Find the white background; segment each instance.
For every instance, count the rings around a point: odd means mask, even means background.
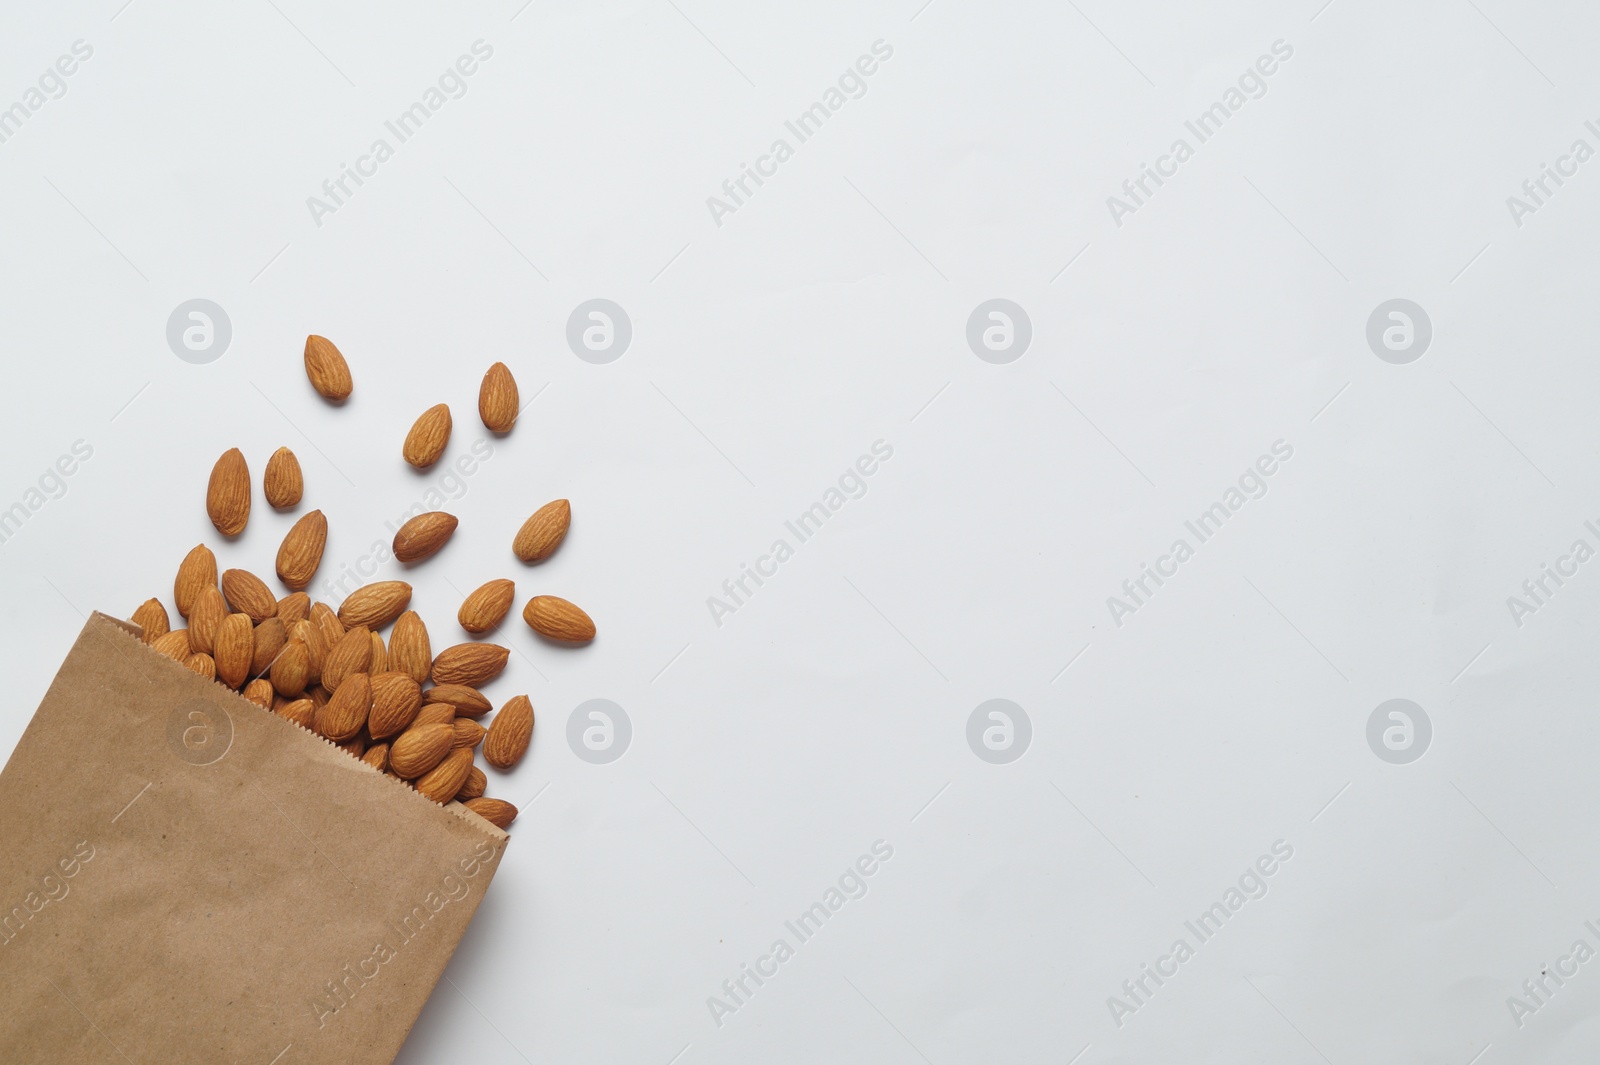
[[[530,694],[539,714],[532,756],[490,789],[524,807],[494,887],[401,1056],[401,1062],[1152,1062],[1545,1062],[1600,1052],[1600,964],[1590,963],[1519,1029],[1506,1002],[1600,917],[1593,824],[1600,563],[1590,562],[1519,628],[1505,602],[1600,517],[1593,317],[1600,162],[1589,162],[1519,227],[1505,201],[1600,117],[1592,9],[1494,0],[1189,4],[810,3],[782,8],[705,0],[457,5],[110,0],[14,11],[0,40],[0,105],[19,98],[80,38],[94,54],[0,149],[5,386],[3,508],[81,439],[94,455],[0,547],[2,744],[15,743],[89,609],[121,614],[169,590],[178,561],[199,540],[264,575],[289,521],[260,500],[242,540],[223,546],[202,509],[206,476],[220,451],[238,445],[257,475],[276,446],[293,447],[332,527],[322,575],[359,558],[437,477],[404,466],[399,445],[413,417],[441,400],[457,414],[452,460],[480,437],[475,390],[489,362],[507,361],[532,405],[449,508],[462,526],[443,554],[406,573],[438,648],[455,641],[460,594],[495,576],[581,603],[602,635],[581,651],[544,645],[513,616],[499,636],[518,651],[490,695]],[[707,1001],[879,838],[895,851],[857,899],[719,1027]],[[1106,1003],[1280,838],[1294,849],[1269,886],[1119,1028]],[[1295,449],[1268,485],[1120,628],[1105,603],[1279,439]],[[1294,54],[1147,204],[1115,225],[1105,202],[1281,38]],[[895,451],[854,499],[719,628],[706,604],[879,439]],[[881,38],[894,55],[743,207],[717,225],[705,203]],[[345,205],[315,224],[306,203],[480,38],[494,55]],[[614,699],[633,719],[633,746],[613,765],[587,765],[565,743],[567,715],[589,698]],[[1389,698],[1414,699],[1433,720],[1433,746],[1412,765],[1387,765],[1366,744],[1367,716]],[[635,336],[618,362],[591,366],[566,347],[568,313],[595,296],[626,307]],[[1392,297],[1420,303],[1435,333],[1421,360],[1393,366],[1366,345],[1367,316]],[[1026,308],[1033,344],[1010,365],[980,361],[964,338],[971,310],[997,296]],[[1020,761],[986,765],[966,744],[967,717],[991,697],[1022,705],[1034,735]],[[191,366],[166,345],[168,314],[197,296],[226,309],[234,338],[218,361]],[[507,551],[520,520],[558,495],[573,500],[572,534],[545,567],[523,568]],[[299,363],[306,333],[332,337],[353,365],[356,395],[337,410],[311,392]]]

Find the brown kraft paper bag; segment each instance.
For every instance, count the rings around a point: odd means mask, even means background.
[[[457,803],[442,808],[327,742],[146,647],[133,627],[98,613],[88,620],[0,777],[0,1063],[49,1065],[205,1063],[209,1065],[387,1065],[393,1060],[483,897],[509,837]]]

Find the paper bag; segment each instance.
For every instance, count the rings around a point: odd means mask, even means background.
[[[97,613],[86,624],[0,777],[0,1060],[9,1065],[205,1063],[211,1065],[386,1064],[392,1062],[483,897],[509,837],[457,803],[442,808],[322,739],[146,647],[133,627]]]

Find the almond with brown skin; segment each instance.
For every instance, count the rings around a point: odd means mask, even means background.
[[[337,693],[347,677],[356,674],[370,674],[370,658],[371,648],[370,635],[366,627],[358,626],[347,631],[331,651],[323,666],[321,682],[324,687]]]
[[[528,518],[516,535],[513,545],[513,551],[520,560],[531,563],[540,562],[552,555],[564,538],[570,525],[571,513],[569,501],[565,499],[558,499],[544,505]]]
[[[233,448],[225,452],[217,461],[211,473],[206,499],[207,511],[213,524],[224,536],[233,537],[240,534],[246,526],[251,506],[251,483],[247,463],[239,449]]]
[[[377,582],[362,586],[345,598],[338,611],[339,621],[347,627],[359,625],[375,630],[398,618],[406,609],[412,596],[412,586],[405,582],[396,580]]]
[[[291,701],[273,712],[309,730],[313,729],[315,714],[315,704],[308,698],[299,698]]]
[[[370,678],[366,673],[354,673],[345,678],[325,705],[318,710],[314,726],[316,732],[337,743],[342,743],[355,737],[367,723],[372,701]]]
[[[490,765],[502,770],[508,770],[516,765],[528,751],[534,724],[534,713],[529,698],[520,694],[508,701],[495,716],[491,722],[483,747],[484,758]]]
[[[211,680],[216,680],[216,667],[213,658],[208,654],[200,652],[192,653],[183,663],[192,671]]]
[[[426,683],[431,673],[432,657],[430,639],[425,625],[416,611],[406,611],[397,620],[389,638],[389,662],[391,669],[409,674],[418,684]]]
[[[288,640],[286,631],[280,618],[272,617],[254,627],[254,652],[250,672],[252,676],[259,676],[267,673]]]
[[[482,769],[475,765],[470,768],[467,778],[454,798],[462,802],[483,796],[487,785],[487,779]]]
[[[413,726],[433,724],[454,724],[456,717],[455,709],[448,704],[427,702],[420,708],[413,722]]]
[[[277,601],[272,592],[260,578],[246,570],[234,568],[226,570],[221,577],[222,592],[231,609],[249,615],[253,622],[260,622],[277,615]]]
[[[389,743],[376,743],[368,747],[360,760],[382,773],[388,769],[388,761]]]
[[[218,678],[228,686],[237,689],[248,676],[253,657],[253,625],[249,616],[241,612],[231,614],[222,619],[214,633],[212,654]]]
[[[388,653],[381,635],[375,631],[370,633],[371,650],[369,660],[369,672],[374,675],[388,671]]]
[[[519,395],[515,380],[508,367],[502,362],[496,362],[488,370],[481,383],[478,407],[483,424],[492,432],[499,434],[507,433],[512,429],[519,411]]]
[[[158,638],[170,631],[170,620],[165,608],[157,598],[150,598],[136,609],[130,620],[142,628],[141,638],[144,643],[151,644]]]
[[[366,748],[366,741],[359,735],[348,740],[338,743],[338,747],[358,760],[363,758]]]
[[[330,699],[330,693],[319,684],[308,686],[306,693],[306,697],[310,698],[315,706],[319,711],[326,706]]]
[[[208,586],[216,587],[218,579],[217,563],[213,552],[205,544],[199,544],[189,552],[180,565],[175,579],[174,590],[175,605],[180,616],[188,618],[194,601],[201,589]]]
[[[414,517],[406,522],[395,535],[393,542],[393,553],[398,560],[405,564],[424,560],[439,551],[450,539],[458,524],[458,518],[445,512],[429,512]]]
[[[483,741],[486,734],[486,729],[475,721],[470,719],[458,719],[451,722],[455,733],[452,743],[452,747],[474,749]]]
[[[454,732],[449,724],[413,725],[391,742],[389,755],[390,769],[399,776],[408,780],[419,777],[436,767],[450,753]]]
[[[289,509],[299,504],[303,494],[303,474],[297,458],[288,447],[281,447],[269,458],[264,475],[264,497],[274,509]]]
[[[185,661],[192,652],[189,641],[189,634],[187,629],[182,628],[172,630],[153,641],[151,645],[152,649],[181,663]]]
[[[257,679],[251,681],[241,689],[241,694],[248,700],[269,711],[273,708],[274,698],[274,691],[269,680]]]
[[[595,638],[596,630],[592,619],[582,610],[567,600],[554,596],[545,595],[532,598],[526,605],[523,612],[524,621],[535,631],[549,639],[566,642],[588,642]]]
[[[311,334],[307,339],[304,352],[304,365],[309,380],[318,393],[330,401],[342,403],[353,391],[353,380],[347,363],[337,347],[325,338]]]
[[[476,718],[488,713],[492,706],[488,699],[472,687],[460,684],[439,684],[427,690],[424,694],[425,699],[431,702],[446,703],[455,707],[458,716]]]
[[[433,663],[432,676],[440,684],[459,684],[477,688],[498,675],[505,667],[509,654],[509,648],[489,643],[464,643],[448,648],[437,655]]]
[[[498,579],[485,583],[466,597],[458,611],[458,621],[466,631],[476,634],[484,633],[498,626],[508,612],[514,600],[515,590],[514,582],[508,579]]]
[[[451,801],[469,775],[472,764],[472,752],[470,748],[453,749],[436,767],[417,779],[415,785],[417,791],[431,801],[442,804]]]
[[[309,682],[310,665],[307,647],[303,639],[295,637],[288,640],[271,665],[269,675],[273,688],[282,696],[293,699],[298,698],[303,694]]]
[[[518,811],[514,805],[503,800],[485,797],[468,799],[463,805],[504,831],[517,817]]]
[[[326,517],[321,510],[313,510],[304,515],[293,525],[280,544],[275,563],[276,573],[283,584],[297,592],[308,586],[320,564],[326,544],[328,528]]]
[[[309,616],[310,599],[303,591],[295,591],[278,600],[278,610],[277,615],[287,631],[293,627],[294,623],[304,620]]]
[[[331,648],[322,630],[313,620],[308,619],[299,623],[291,629],[291,643],[296,636],[307,651],[306,672],[308,685],[318,683],[321,679],[323,667]]]
[[[382,740],[403,732],[414,723],[422,704],[421,688],[413,678],[403,672],[387,672],[373,675],[371,679],[372,705],[368,721],[368,729],[373,738]]]
[[[429,408],[414,423],[405,440],[403,448],[403,456],[408,463],[419,469],[431,466],[443,455],[450,437],[452,428],[452,419],[448,405],[441,403]]]
[[[313,603],[309,617],[310,621],[318,627],[330,650],[341,639],[345,632],[345,627],[331,608],[325,603]]]
[[[189,629],[189,642],[193,652],[209,653],[213,650],[215,633],[221,622],[230,612],[221,591],[212,585],[202,589],[191,609]]]

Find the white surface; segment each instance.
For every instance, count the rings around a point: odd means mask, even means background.
[[[0,550],[8,750],[90,608],[122,613],[169,588],[178,560],[211,532],[201,499],[216,454],[239,445],[257,474],[277,445],[294,447],[332,527],[323,576],[360,557],[432,480],[402,465],[399,442],[417,412],[443,400],[457,413],[453,457],[482,435],[473,404],[482,370],[504,358],[534,404],[450,508],[463,522],[451,547],[407,578],[441,647],[463,591],[502,574],[585,605],[603,634],[587,651],[552,650],[513,620],[504,634],[519,650],[493,697],[528,691],[540,715],[532,757],[492,789],[526,806],[498,881],[399,1060],[683,1062],[1543,1062],[1600,1052],[1600,963],[1590,963],[1519,1029],[1505,1002],[1600,918],[1593,823],[1600,563],[1590,562],[1519,629],[1505,601],[1600,517],[1593,320],[1600,162],[1589,162],[1519,227],[1505,202],[1596,118],[1595,11],[1573,3],[1127,5],[639,2],[368,6],[111,0],[14,12],[0,41],[0,100],[16,99],[79,38],[94,54],[0,149],[6,378],[4,508],[80,438],[94,455]],[[1281,438],[1294,457],[1120,629],[1105,602]],[[894,854],[853,900],[720,1027],[706,1003],[879,838]],[[1115,226],[1105,203],[1280,38],[1294,54],[1148,204]],[[480,38],[494,54],[347,204],[315,225],[305,202]],[[894,456],[745,606],[715,626],[706,603],[880,438]],[[716,226],[705,203],[881,38],[894,55],[743,207]],[[1280,838],[1294,857],[1121,1028],[1106,1004]],[[567,715],[590,697],[625,706],[636,731],[621,761],[590,766],[564,743]],[[633,346],[609,366],[579,361],[563,340],[568,313],[600,296],[632,315]],[[1367,748],[1367,716],[1391,697],[1416,700],[1436,729],[1421,761],[1390,766]],[[184,364],[163,338],[172,308],[197,296],[225,307],[235,335],[220,361]],[[1397,296],[1427,309],[1435,338],[1421,361],[1391,366],[1366,346],[1368,314]],[[968,314],[994,296],[1028,310],[1033,346],[1008,366],[978,360],[963,337]],[[991,697],[1024,706],[1035,734],[1019,762],[985,765],[966,744],[967,717]],[[563,494],[575,505],[569,541],[543,569],[523,570],[505,548],[532,507]],[[335,338],[355,368],[356,396],[336,411],[310,392],[298,364],[308,331]],[[267,573],[287,520],[259,498],[247,535],[220,558]]]

